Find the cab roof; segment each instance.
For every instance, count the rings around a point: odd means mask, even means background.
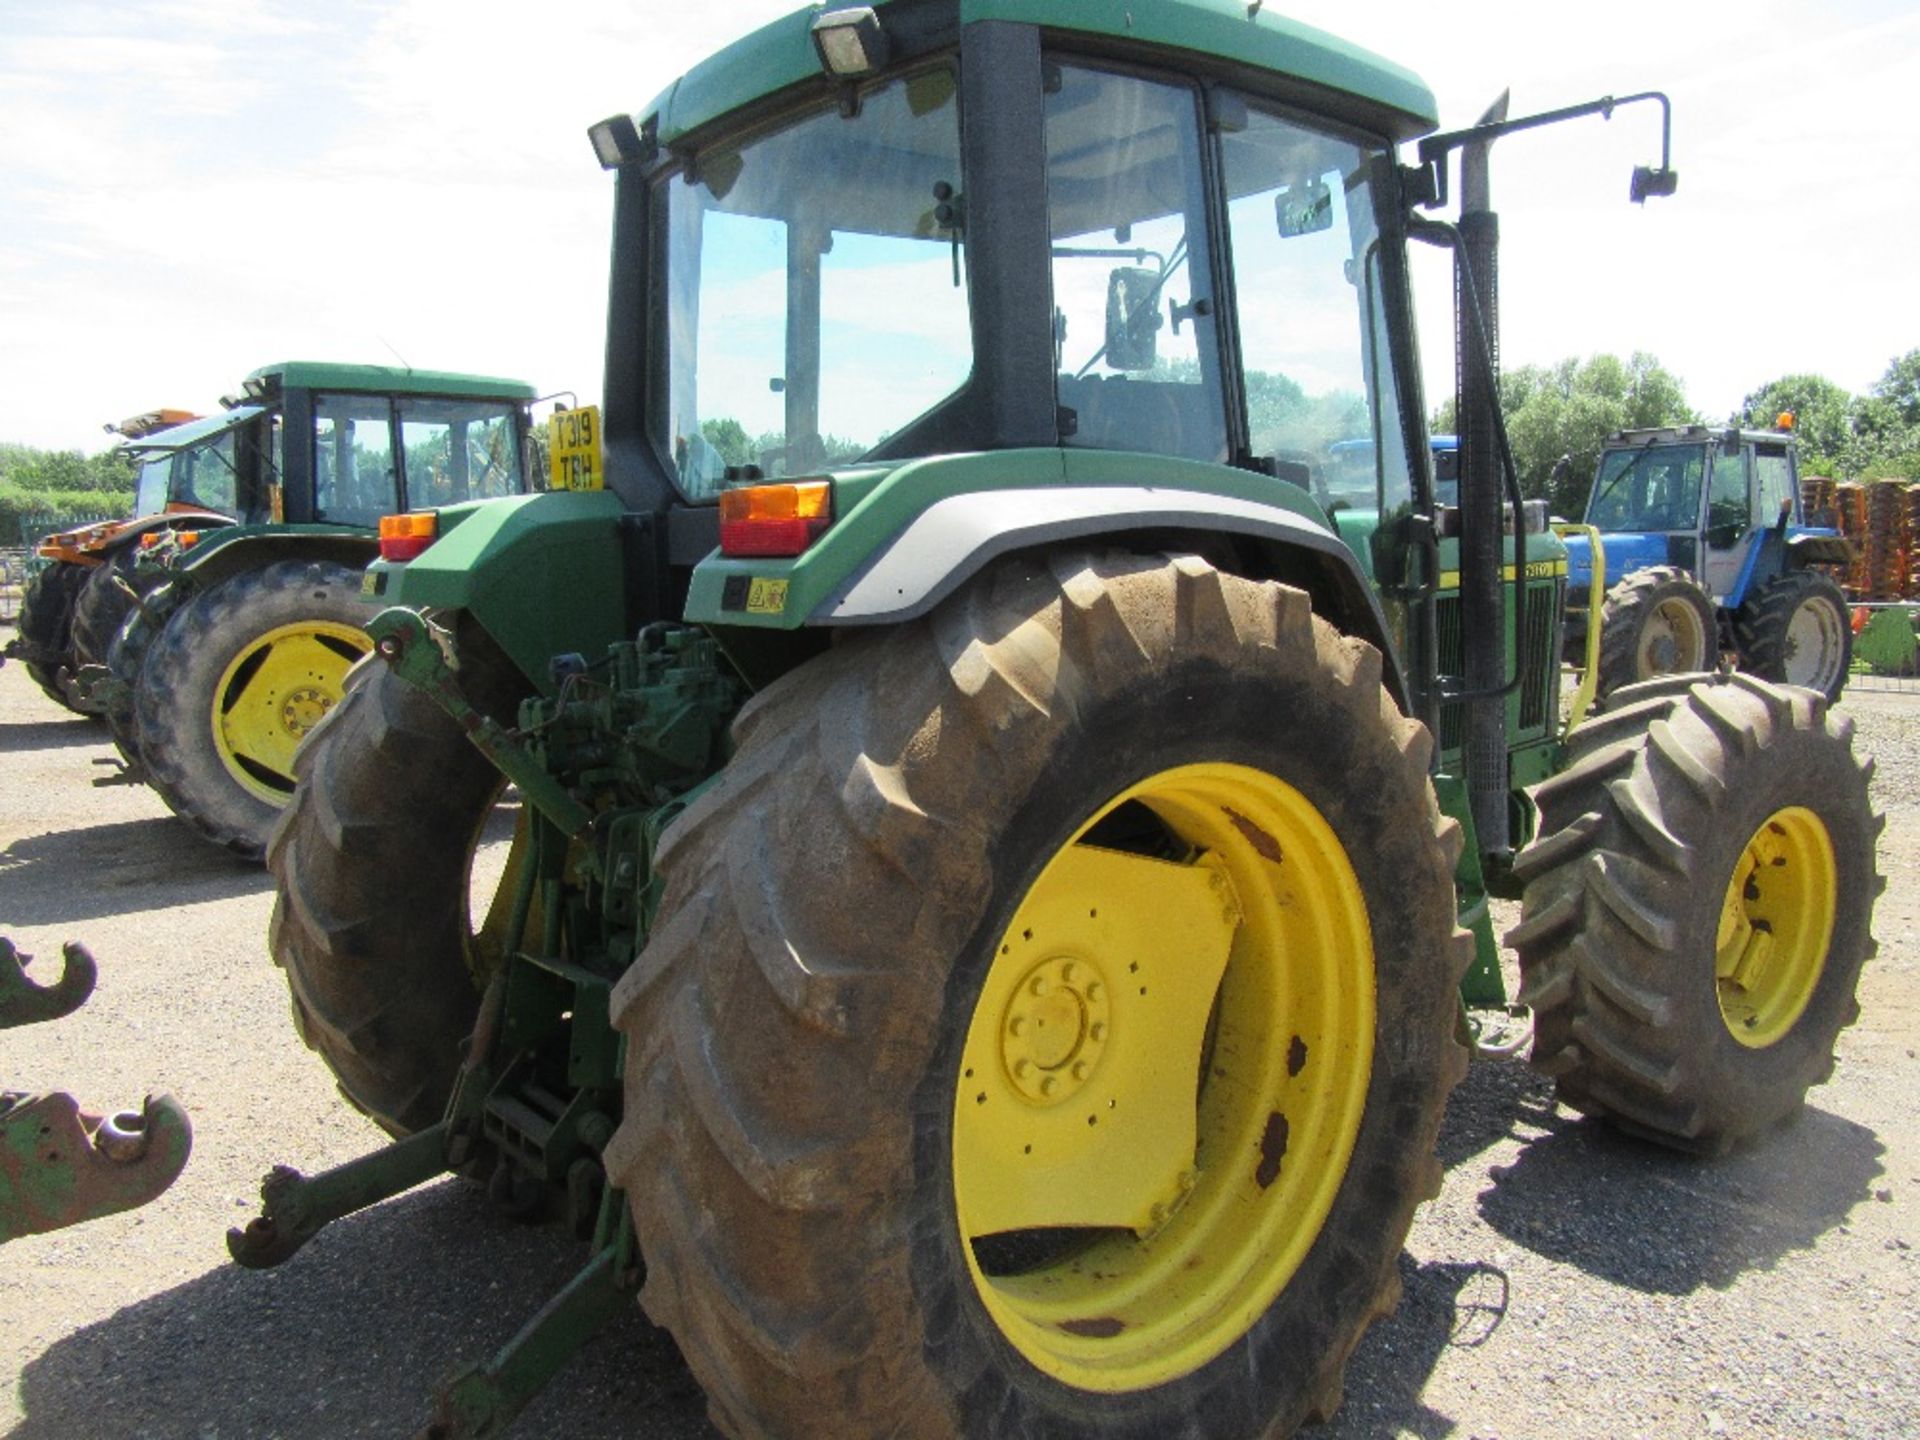
[[[1376,129],[1395,141],[1410,140],[1437,128],[1437,107],[1430,89],[1412,72],[1324,32],[1243,0],[947,0],[961,25],[991,20],[1033,24],[1058,35],[1080,35],[1106,41],[1162,46],[1245,71],[1263,71],[1323,88],[1349,101],[1345,109],[1361,111]],[[805,6],[749,34],[696,65],[638,114],[642,124],[653,121],[659,141],[669,144],[739,108],[822,74],[809,31],[816,14],[845,5]],[[927,9],[939,0],[875,0],[874,9],[884,11],[889,4]]]
[[[536,388],[525,382],[506,378],[388,366],[302,361],[288,361],[263,366],[246,377],[245,388],[249,397],[258,397],[275,388],[305,388],[354,392],[409,394],[448,397],[502,399],[529,402],[536,398]]]

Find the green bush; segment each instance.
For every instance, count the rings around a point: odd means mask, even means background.
[[[0,549],[32,544],[42,534],[101,518],[131,515],[133,504],[132,491],[114,492],[95,490],[28,490],[8,480],[0,480]],[[28,529],[37,532],[31,535],[24,533]]]

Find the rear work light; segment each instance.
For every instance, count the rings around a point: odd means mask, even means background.
[[[720,547],[723,555],[742,557],[784,557],[800,555],[831,523],[831,492],[828,480],[791,483],[753,485],[723,492],[720,497]]]
[[[437,537],[437,512],[423,511],[382,516],[379,527],[379,548],[381,559],[389,561],[410,561],[425,551]]]

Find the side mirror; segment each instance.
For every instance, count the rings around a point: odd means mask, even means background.
[[[1126,371],[1151,371],[1157,360],[1157,333],[1163,320],[1159,311],[1159,297],[1162,286],[1160,271],[1144,267],[1120,267],[1110,272],[1106,314],[1105,361],[1110,368]]]
[[[1330,229],[1333,223],[1331,190],[1324,181],[1313,180],[1298,186],[1283,187],[1275,197],[1276,229],[1282,238],[1293,238]]]
[[[1634,169],[1630,189],[1630,198],[1633,203],[1642,204],[1646,199],[1670,197],[1677,192],[1677,172],[1670,169],[1641,166]]]

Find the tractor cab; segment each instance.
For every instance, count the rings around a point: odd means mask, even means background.
[[[123,449],[139,466],[135,500],[135,517],[185,513],[209,525],[268,519],[268,497],[259,482],[260,468],[252,462],[259,429],[254,422],[266,412],[258,405],[244,405],[132,438]]]
[[[1584,521],[1602,534],[1609,576],[1618,576],[1652,566],[1673,565],[1696,577],[1720,605],[1737,605],[1750,585],[1780,571],[1780,558],[1767,559],[1767,537],[1777,531],[1784,543],[1839,536],[1837,531],[1802,525],[1795,450],[1791,433],[1687,426],[1619,432],[1603,448]],[[1576,595],[1591,572],[1590,548],[1583,537],[1569,540],[1572,587]]]
[[[1790,415],[1777,430],[1715,429],[1699,425],[1621,431],[1603,446],[1584,521],[1601,538],[1607,599],[1602,611],[1602,691],[1667,673],[1711,666],[1722,650],[1733,650],[1744,667],[1837,695],[1845,682],[1849,645],[1844,600],[1820,567],[1846,563],[1852,552],[1837,530],[1804,525]],[[1594,559],[1587,534],[1569,536],[1569,651],[1584,644]]]

